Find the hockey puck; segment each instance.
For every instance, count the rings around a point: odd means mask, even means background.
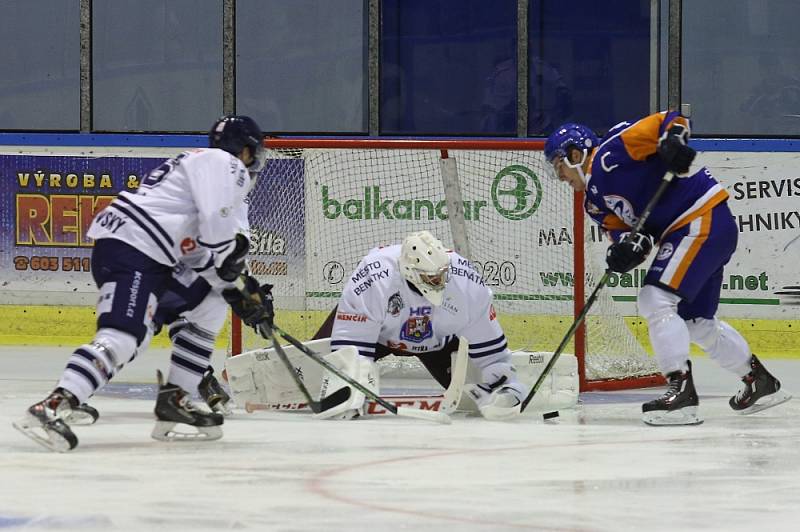
[[[551,411],[553,412],[544,413],[543,415],[543,419],[546,420],[553,419],[559,417],[559,412],[557,411]]]

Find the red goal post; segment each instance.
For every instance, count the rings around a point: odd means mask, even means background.
[[[266,139],[268,163],[250,197],[250,223],[254,238],[250,257],[251,271],[262,280],[274,284],[278,322],[297,312],[332,310],[347,276],[367,251],[375,245],[399,242],[409,231],[427,229],[472,261],[495,293],[496,306],[511,347],[550,354],[583,307],[587,287],[600,277],[603,265],[597,264],[596,253],[587,252],[597,232],[590,232],[584,215],[582,194],[574,194],[566,184],[557,182],[543,156],[543,140],[493,140],[341,139],[323,138]],[[581,390],[608,390],[652,386],[663,382],[653,363],[636,340],[611,295],[606,292],[574,336],[574,352],[578,360]],[[231,352],[235,354],[264,345],[249,338],[234,316],[231,329]],[[286,244],[281,250],[276,241]]]

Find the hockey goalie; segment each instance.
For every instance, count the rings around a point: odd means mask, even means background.
[[[521,403],[548,360],[545,354],[519,353],[512,356],[492,304],[492,293],[470,262],[455,252],[449,251],[427,231],[410,234],[401,244],[373,249],[364,257],[348,280],[336,309],[319,333],[331,337],[309,342],[308,347],[322,355],[339,370],[377,394],[380,390],[379,360],[391,355],[417,358],[444,391],[442,396],[391,397],[392,401],[429,409],[473,411],[490,420],[511,420],[521,414]],[[247,408],[296,409],[304,406],[304,398],[287,369],[271,348],[249,352],[230,358],[226,365],[231,390],[237,403]],[[349,419],[382,412],[358,390],[350,389],[348,393],[336,393],[349,385],[336,375],[324,369],[293,347],[285,347],[293,369],[314,397],[318,397],[323,409],[315,415],[321,419]],[[574,357],[562,357],[526,411],[556,410],[576,405],[578,390],[577,367]],[[325,399],[340,396],[342,401]]]

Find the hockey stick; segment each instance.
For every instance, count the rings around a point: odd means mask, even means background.
[[[560,356],[563,350],[585,318],[598,296],[599,291],[604,287],[612,273],[611,269],[607,268],[579,314],[574,321],[564,337],[528,394],[521,404],[521,411],[523,411],[533,399],[536,393],[547,377]],[[660,185],[646,206],[638,221],[626,237],[626,241],[630,241],[637,234],[642,231],[645,222],[650,215],[652,210],[665,192],[674,177],[674,173],[666,173]]]
[[[442,402],[441,411],[449,414],[455,411],[461,399],[465,383],[468,366],[468,342],[466,338],[460,336],[459,341],[459,345],[455,361],[452,368],[450,386],[445,390]]]
[[[452,423],[450,417],[444,412],[440,412],[428,410],[422,410],[404,407],[398,407],[390,403],[376,394],[371,390],[348,376],[318,354],[284,331],[277,325],[273,327],[277,333],[295,347],[317,363],[347,383],[354,388],[362,392],[367,397],[381,406],[391,413],[398,416],[422,419],[444,424]]]
[[[307,388],[295,370],[287,355],[281,346],[275,334],[269,327],[265,327],[262,323],[257,326],[258,333],[265,339],[271,340],[275,351],[292,377],[296,385],[306,400],[309,407],[314,413],[318,413],[322,411],[322,407],[320,402],[313,399]],[[330,396],[332,397],[340,395],[341,391],[349,396],[349,391],[343,388]],[[348,397],[337,397],[337,400],[346,400]]]
[[[449,413],[444,407],[444,396],[440,395],[396,395],[398,396],[388,395],[381,398],[390,402],[396,406],[422,410],[437,411]],[[263,403],[255,401],[245,401],[244,408],[248,413],[256,411],[266,410],[277,411],[293,411],[302,410],[307,407],[307,403],[301,402],[289,403],[285,402]],[[392,414],[374,400],[366,398],[364,412],[368,415],[375,415]]]

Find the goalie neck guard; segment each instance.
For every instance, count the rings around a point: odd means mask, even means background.
[[[421,292],[424,297],[434,305],[438,306],[442,304],[444,290],[449,279],[450,259],[442,243],[427,231],[420,231],[409,235],[403,242],[399,259],[399,266],[403,277]]]

